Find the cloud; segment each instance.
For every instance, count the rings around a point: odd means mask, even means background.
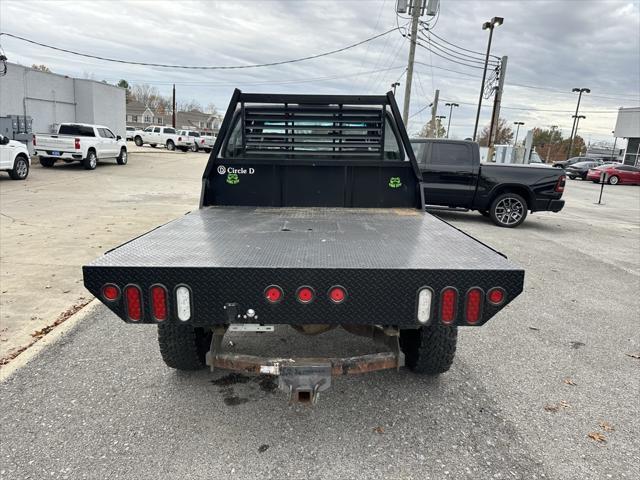
[[[243,65],[303,57],[355,43],[396,25],[395,0],[349,1],[311,0],[275,1],[95,1],[89,2],[53,1],[29,2],[29,20],[24,20],[24,1],[4,0],[0,4],[0,29],[45,43],[92,54],[135,61],[192,65]],[[434,33],[450,41],[481,53],[486,49],[487,32],[480,29],[483,22],[496,15],[505,17],[505,24],[495,30],[492,53],[509,56],[502,115],[510,121],[526,121],[526,127],[557,125],[569,132],[576,99],[570,88],[586,86],[593,90],[581,103],[587,119],[581,123],[581,133],[594,140],[610,138],[618,106],[640,105],[640,4],[633,1],[483,1],[443,0]],[[10,60],[26,64],[45,63],[55,72],[82,77],[86,74],[112,82],[124,77],[132,83],[152,83],[168,94],[174,81],[179,96],[196,99],[204,105],[214,101],[223,111],[234,86],[253,91],[324,93],[384,93],[402,74],[407,61],[408,41],[396,32],[353,49],[331,56],[287,65],[256,69],[213,71],[174,70],[109,63],[58,53],[2,36],[2,45]],[[432,101],[434,88],[440,89],[440,99],[458,101],[462,105],[453,113],[452,134],[462,138],[471,135],[479,91],[481,71],[450,63],[418,47],[411,108],[413,114]],[[408,130],[416,132],[429,116],[429,108],[411,119]],[[488,122],[492,102],[485,102],[480,125]],[[398,90],[400,106],[404,89],[404,77]],[[449,115],[442,101],[439,113]],[[514,84],[542,87],[535,89]]]

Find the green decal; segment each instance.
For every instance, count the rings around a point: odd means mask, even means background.
[[[388,184],[390,188],[398,188],[402,186],[401,180],[400,177],[390,177],[389,182],[389,184]]]
[[[226,182],[231,185],[234,185],[239,183],[239,178],[238,174],[234,173],[229,173],[227,176]]]

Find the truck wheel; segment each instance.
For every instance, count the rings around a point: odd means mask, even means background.
[[[401,330],[400,345],[405,357],[405,365],[414,372],[420,374],[436,375],[448,371],[452,364],[455,355],[457,340],[457,326],[432,325],[413,330]]]
[[[199,148],[197,144],[195,142],[191,147],[191,151],[194,152],[198,152],[199,150]]]
[[[55,162],[55,159],[51,158],[40,158],[39,161],[42,166],[46,168],[50,168],[54,166]]]
[[[14,163],[14,168],[8,172],[11,179],[16,180],[23,180],[27,178],[29,171],[29,162],[27,158],[23,155],[19,155],[16,159]]]
[[[96,168],[97,164],[97,157],[94,151],[91,149],[88,153],[86,158],[82,161],[84,168],[89,170],[93,170]]]
[[[504,193],[495,198],[491,205],[489,213],[492,220],[496,225],[507,228],[512,228],[521,224],[526,218],[528,211],[527,203],[523,197],[514,193]]]
[[[121,148],[120,154],[116,159],[118,164],[121,165],[126,165],[128,160],[128,155],[125,147]]]
[[[211,153],[211,149],[210,148],[206,148],[204,149],[205,153]]]
[[[168,140],[166,144],[166,146],[167,150],[172,151],[173,151],[176,149],[175,144],[172,140]]]
[[[143,142],[141,137],[140,136],[136,136],[134,139],[135,144],[139,147],[143,145]]]
[[[205,356],[210,347],[212,332],[200,327],[193,327],[186,325],[166,323],[158,325],[158,339],[161,356],[166,365],[172,368],[180,370],[198,370],[206,367]]]

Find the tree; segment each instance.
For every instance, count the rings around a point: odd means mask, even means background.
[[[126,95],[126,103],[128,103],[132,100],[131,95],[132,97],[131,88],[127,80],[123,79],[121,79],[117,84],[117,86],[125,89]]]
[[[428,138],[443,138],[446,134],[446,129],[442,125],[441,119],[437,118],[435,120],[435,126],[432,119],[428,121],[422,128],[418,135],[419,137]]]
[[[514,133],[510,126],[507,123],[506,119],[500,118],[498,122],[495,135],[492,141],[492,145],[498,145],[509,144],[513,141]],[[488,144],[490,125],[486,125],[482,130],[478,139],[479,145],[484,146],[488,146]]]
[[[551,162],[565,159],[568,146],[564,144],[563,136],[561,131],[557,129],[557,126],[553,126],[549,129],[543,129],[537,127],[533,129],[533,144],[541,158],[548,162]]]
[[[185,112],[194,111],[202,111],[202,105],[197,101],[192,99],[187,101],[180,101],[175,103],[177,103],[176,107],[177,111]]]
[[[142,84],[140,85],[134,85],[132,88],[131,95],[132,99],[136,100],[154,111],[160,104],[164,104],[165,100],[160,93],[157,87],[151,86],[147,84]]]
[[[35,70],[36,70],[47,73],[52,73],[51,69],[47,66],[43,64],[38,65],[34,64],[32,64],[32,68]]]
[[[209,102],[211,103],[208,103],[204,111],[204,113],[207,113],[212,115],[213,116],[217,116],[218,114],[217,108],[215,104],[213,102]]]

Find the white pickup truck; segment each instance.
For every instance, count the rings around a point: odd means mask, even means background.
[[[42,167],[52,167],[58,159],[68,163],[73,162],[81,162],[85,168],[91,170],[95,169],[99,160],[116,159],[119,165],[125,165],[127,161],[127,152],[126,143],[121,137],[116,135],[107,126],[72,123],[61,123],[58,129],[58,133],[54,135],[40,134],[34,135],[34,148]]]
[[[194,130],[188,130],[179,130],[178,134],[182,139],[187,138],[190,143],[189,148],[184,147],[180,147],[181,150],[186,151],[189,149],[193,152],[198,152],[200,148],[204,148],[204,140],[201,136],[200,133]]]
[[[177,148],[185,151],[191,148],[192,143],[188,137],[179,135],[175,128],[162,126],[149,126],[142,130],[137,130],[134,134],[134,141],[137,146],[141,146],[145,144],[155,147],[158,145],[164,145],[168,150],[172,151]]]
[[[210,153],[213,148],[214,145],[217,137],[210,133],[205,132],[201,133],[201,144],[200,148],[204,150],[206,154],[207,153]]]
[[[30,156],[27,147],[22,143],[18,141],[12,140],[8,137],[0,135],[0,170],[7,171],[12,179],[17,180],[23,180],[27,178],[29,172],[30,162]]]

